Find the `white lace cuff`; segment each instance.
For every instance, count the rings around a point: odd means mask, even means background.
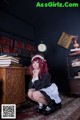
[[[35,78],[33,78],[32,81],[34,84],[34,80],[35,81],[40,79],[37,77]]]

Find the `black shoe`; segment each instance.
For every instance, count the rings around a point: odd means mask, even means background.
[[[43,108],[37,108],[36,112],[37,110],[37,113],[42,113],[43,112]]]
[[[52,109],[47,111],[46,109],[45,109],[42,114],[46,116],[52,113],[54,110],[52,110]]]
[[[39,108],[39,105],[36,110],[38,114],[39,113],[43,113],[43,112],[46,107],[44,104],[42,108]]]
[[[55,109],[57,110],[61,109],[62,106],[61,103],[57,103],[59,104],[56,104]]]
[[[54,107],[49,110],[46,110],[46,108],[43,112],[43,115],[48,115],[52,113],[57,111],[57,110],[61,109],[61,103],[58,104]]]

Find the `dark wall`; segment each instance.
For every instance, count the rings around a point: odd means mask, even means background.
[[[80,44],[80,35],[79,37],[80,30],[79,26],[80,22],[80,19],[79,8],[66,8],[49,9],[47,7],[46,12],[44,8],[43,10],[44,14],[45,12],[44,16],[46,20],[46,22],[43,18],[43,20],[40,24],[36,25],[39,27],[36,27],[36,38],[38,42],[37,44],[39,44],[41,40],[42,41],[46,44],[47,48],[47,50],[44,54],[46,59],[47,59],[49,70],[52,76],[53,82],[56,82],[61,90],[67,90],[65,91],[69,90],[68,80],[67,67],[67,55],[69,54],[70,50],[70,49],[72,46],[72,45],[67,49],[65,49],[57,45],[57,43],[59,39],[62,32],[66,32],[66,33],[74,35],[78,35],[79,36],[78,41]]]
[[[3,11],[4,10],[0,10],[0,31],[4,31],[8,33],[11,33],[11,35],[14,34],[18,35],[13,37],[23,36],[21,37],[26,38],[27,41],[29,39],[33,41],[35,39],[34,32],[34,26],[30,25],[29,23],[25,22],[24,21],[20,19],[15,17],[16,16],[12,16],[14,15],[9,13],[5,10]]]
[[[11,39],[19,41],[30,44],[34,44],[33,45],[35,44],[35,40],[34,27],[33,25],[26,22],[21,19],[20,19],[16,17],[12,14],[9,13],[5,10],[1,10],[0,8],[0,36],[4,36],[10,39]],[[23,66],[31,64],[30,63],[30,57],[24,58],[26,57],[20,57],[20,64],[23,64]]]
[[[35,36],[34,29],[34,25],[29,24],[6,12],[2,10],[0,10],[0,35],[4,33],[4,36],[6,33],[9,37],[10,35],[9,33],[13,33],[14,34],[19,35],[19,39],[21,35],[22,36],[28,39],[22,39],[23,41],[30,40],[35,41],[37,42],[36,46],[42,41],[46,44],[47,48],[47,50],[44,54],[46,59],[47,59],[48,66],[49,68],[49,72],[51,73],[52,79],[53,82],[57,82],[55,83],[59,86],[60,90],[69,90],[68,82],[67,65],[67,60],[66,58],[70,51],[71,44],[70,47],[67,49],[65,49],[57,45],[57,43],[59,39],[62,32],[66,32],[66,33],[74,35],[78,35],[79,36],[80,30],[79,23],[80,25],[80,8],[39,8],[41,9],[36,8],[37,13],[40,19],[37,20],[37,16],[36,19],[35,25],[36,29],[36,38]],[[11,37],[16,38],[14,37],[18,38],[18,36],[12,35],[11,36]],[[80,37],[78,39],[79,44],[80,42]],[[34,18],[32,19],[30,19],[30,21],[32,20],[32,22]],[[4,32],[5,31],[9,32],[8,33]],[[2,29],[3,31],[1,31]],[[41,11],[38,11],[39,10]],[[31,11],[30,12],[31,14]]]

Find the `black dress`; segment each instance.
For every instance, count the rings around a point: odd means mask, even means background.
[[[45,97],[48,104],[52,104],[52,102],[53,100],[56,104],[61,103],[61,98],[59,96],[58,88],[56,84],[55,83],[51,83],[51,78],[49,73],[46,73],[42,75],[42,79],[38,78],[34,79],[36,80],[32,79],[29,83],[29,89],[33,88],[34,89],[37,91],[40,91]]]

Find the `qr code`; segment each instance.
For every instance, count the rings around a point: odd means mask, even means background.
[[[2,104],[1,107],[1,118],[4,119],[16,119],[16,105],[14,104]]]

